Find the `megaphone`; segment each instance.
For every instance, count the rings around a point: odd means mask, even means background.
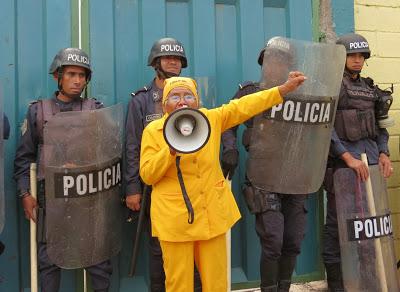
[[[206,116],[199,110],[191,108],[181,108],[171,113],[167,118],[164,125],[163,132],[164,138],[170,148],[180,153],[191,153],[196,152],[203,148],[208,141],[210,136],[210,130],[211,132],[210,124]]]

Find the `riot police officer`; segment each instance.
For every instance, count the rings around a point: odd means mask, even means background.
[[[187,59],[183,45],[177,40],[173,38],[163,38],[156,41],[153,45],[149,53],[147,65],[153,67],[155,71],[155,76],[150,84],[133,93],[128,108],[126,123],[126,140],[125,151],[126,165],[124,177],[126,189],[126,203],[127,207],[134,211],[139,210],[143,191],[143,183],[140,178],[139,174],[140,156],[140,149],[143,130],[151,121],[161,118],[163,114],[162,107],[162,98],[163,94],[164,80],[171,77],[180,75],[182,68],[187,68]],[[165,275],[163,267],[162,253],[158,239],[151,236],[150,224],[150,216],[147,210],[146,214],[150,237],[149,243],[150,257],[150,269],[151,291],[155,292],[160,291],[165,291]],[[199,275],[196,270],[195,277],[195,287],[196,291],[200,291],[201,287]]]
[[[336,43],[345,46],[347,55],[334,126],[332,133],[331,146],[328,161],[328,167],[325,177],[324,186],[327,193],[327,209],[326,222],[323,233],[324,240],[323,253],[323,258],[326,269],[328,285],[331,291],[344,291],[341,268],[341,263],[339,239],[336,206],[333,184],[333,172],[339,168],[352,168],[356,173],[358,178],[365,182],[369,175],[368,167],[361,160],[361,153],[367,153],[369,165],[379,164],[384,177],[389,177],[393,171],[388,149],[388,133],[386,129],[388,118],[387,114],[392,100],[390,93],[383,91],[373,84],[372,79],[359,76],[365,62],[369,57],[371,53],[368,42],[364,37],[358,34],[351,33],[341,36]]]
[[[40,284],[43,291],[59,291],[61,268],[55,265],[50,259],[47,252],[44,223],[45,206],[44,177],[43,171],[45,164],[43,153],[43,133],[47,121],[56,117],[56,113],[67,111],[81,111],[102,108],[103,104],[91,98],[82,98],[81,96],[91,78],[92,72],[88,55],[82,49],[72,48],[67,48],[59,50],[48,70],[58,85],[58,89],[50,99],[37,100],[31,103],[28,109],[26,117],[21,128],[21,136],[14,163],[14,177],[17,183],[18,195],[21,200],[25,215],[28,220],[33,219],[38,225],[38,245],[38,263],[40,274]],[[107,260],[86,268],[91,277],[93,290],[98,291],[108,291],[112,270],[111,261]],[[30,187],[30,164],[39,161],[38,186],[38,201],[32,197]]]
[[[301,243],[305,233],[306,217],[305,201],[306,195],[295,195],[275,193],[253,186],[247,177],[242,191],[251,213],[256,215],[256,231],[261,243],[260,271],[261,277],[261,291],[290,291],[291,279],[295,266],[297,256],[300,252]],[[261,67],[268,57],[268,66],[263,66],[267,84],[263,84],[263,88],[268,88],[283,81],[294,59],[294,51],[290,44],[284,38],[276,37],[268,41],[264,48],[259,52],[258,63]],[[236,137],[237,128],[232,128],[222,135],[223,151],[221,163],[224,174],[231,180],[238,162],[238,152],[236,144],[237,136]],[[251,82],[244,82],[239,88],[233,98],[238,98],[261,90],[259,83]],[[250,146],[253,123],[253,118],[245,122],[246,127],[242,137],[242,142],[247,152]]]

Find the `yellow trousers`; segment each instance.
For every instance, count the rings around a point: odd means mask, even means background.
[[[193,262],[195,262],[201,277],[202,287],[203,292],[227,292],[227,264],[226,241],[226,235],[223,234],[208,240],[183,242],[176,242],[160,241],[163,257],[166,280],[166,292],[186,292],[194,290],[194,269]]]

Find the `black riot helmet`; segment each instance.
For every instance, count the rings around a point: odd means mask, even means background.
[[[280,56],[286,63],[290,64],[293,62],[294,58],[294,50],[291,43],[285,38],[277,36],[272,38],[268,40],[263,49],[260,51],[258,59],[258,63],[261,67],[262,66],[265,52],[267,51],[267,54],[273,54],[276,56]]]
[[[161,38],[154,43],[151,49],[150,53],[148,57],[148,66],[154,66],[156,59],[162,56],[177,56],[181,58],[182,65],[182,69],[187,67],[187,59],[186,57],[184,48],[182,44],[177,40],[173,38]]]
[[[49,70],[49,74],[52,74],[60,70],[64,66],[69,66],[67,65],[75,66],[79,66],[85,68],[87,72],[87,80],[90,81],[91,75],[90,59],[86,53],[82,49],[76,48],[64,48],[59,51],[54,58],[50,66]]]
[[[60,80],[61,82],[64,66],[76,66],[83,67],[86,71],[86,77],[87,83],[90,81],[92,72],[90,64],[90,60],[88,56],[82,49],[76,48],[64,48],[59,51],[54,58],[50,66],[49,70],[49,74],[54,74],[56,71],[58,74],[58,88],[64,95],[70,96],[63,91]],[[77,96],[71,96],[69,97],[77,98]]]
[[[341,36],[336,42],[336,44],[340,44],[345,46],[347,55],[348,54],[355,53],[362,53],[365,59],[369,58],[371,53],[368,41],[362,36],[358,34],[352,33]]]

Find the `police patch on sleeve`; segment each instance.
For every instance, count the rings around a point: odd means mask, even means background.
[[[27,119],[25,118],[21,126],[21,134],[22,136],[26,133],[27,129]]]

